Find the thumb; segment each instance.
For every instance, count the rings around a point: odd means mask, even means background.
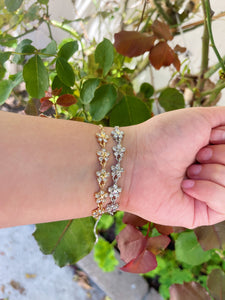
[[[208,121],[211,126],[211,128],[215,128],[224,125],[224,129],[225,127],[225,107],[209,107],[205,108],[201,107],[202,108],[197,108],[202,116],[203,117]]]
[[[213,129],[212,130],[210,136],[210,143],[215,144],[225,144],[225,126],[220,126],[218,127],[217,127]]]

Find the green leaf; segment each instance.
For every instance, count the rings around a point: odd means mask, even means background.
[[[44,254],[52,254],[56,262],[61,268],[67,264],[73,264],[88,254],[92,250],[95,241],[95,237],[93,233],[94,221],[92,217],[77,219],[64,221],[54,222],[36,225],[36,230],[33,234],[39,245],[41,250]]]
[[[185,107],[185,103],[184,99],[183,94],[174,88],[165,88],[161,93],[159,97],[159,102],[161,106],[166,110],[164,111],[170,111],[183,108]]]
[[[110,115],[110,126],[114,127],[114,126],[118,125],[119,126],[126,126],[138,124],[143,122],[147,120],[151,117],[150,112],[148,108],[145,103],[140,100],[139,98],[132,96],[125,96],[113,109]]]
[[[67,61],[78,49],[78,45],[77,41],[71,41],[69,42],[68,42],[61,47],[58,53],[58,57],[62,57],[66,59]]]
[[[153,86],[146,82],[142,83],[142,84],[140,88],[140,92],[144,94],[145,98],[149,98],[154,94],[154,90]]]
[[[15,52],[20,53],[33,53],[36,49],[35,47],[31,45],[32,41],[29,39],[25,39],[21,41],[16,48]],[[17,64],[19,64],[23,62],[24,60],[24,55],[15,54],[12,61]]]
[[[17,44],[17,40],[11,35],[3,33],[4,34],[0,34],[0,45],[4,46],[9,47],[15,48]]]
[[[7,9],[9,12],[13,12],[17,10],[21,5],[23,1],[24,0],[5,0],[5,4],[7,8]]]
[[[58,76],[55,76],[52,83],[52,90],[58,89],[62,89],[60,95],[67,94],[73,94],[73,90],[69,87],[64,84],[59,78]]]
[[[105,76],[109,71],[112,66],[114,59],[114,48],[112,44],[108,39],[104,39],[97,47],[95,51],[95,59],[96,63],[98,63],[100,68],[102,68],[103,72],[103,76]]]
[[[92,78],[87,80],[86,80],[83,85],[81,89],[80,96],[81,102],[84,104],[89,104],[94,97],[94,94],[100,82],[101,81],[97,78]]]
[[[186,269],[182,270],[176,267],[175,268],[165,269],[164,268],[164,272],[159,275],[161,275],[159,279],[160,285],[160,294],[165,298],[169,298],[170,295],[169,290],[170,286],[173,284],[181,284],[185,282],[189,282],[193,280],[193,276],[191,272],[191,271]]]
[[[41,50],[41,53],[52,55],[55,55],[57,51],[57,45],[55,41],[53,39],[47,46],[47,47]]]
[[[66,86],[70,87],[74,85],[75,79],[75,75],[73,70],[71,66],[66,60],[64,57],[58,57],[56,61],[56,68],[57,74],[59,78]]]
[[[0,80],[4,78],[6,72],[6,68],[4,67],[4,63],[8,60],[11,55],[11,52],[0,52]]]
[[[11,55],[11,52],[7,51],[8,52],[0,52],[0,62],[2,65],[8,60]]]
[[[12,81],[10,80],[4,80],[0,81],[0,105],[1,105],[7,100],[10,95],[13,88],[12,83]]]
[[[23,78],[22,76],[22,72],[20,72],[14,75],[11,75],[9,79],[8,80],[4,80],[0,81],[0,105],[1,105],[7,100],[11,93],[14,87],[18,85],[18,84],[22,82]]]
[[[214,269],[210,274],[207,281],[207,285],[209,289],[210,293],[214,300],[221,300],[225,299],[225,275],[223,271],[218,269]]]
[[[175,242],[175,251],[177,259],[180,261],[193,266],[199,265],[203,263],[208,261],[211,257],[211,252],[209,251],[203,251],[203,250],[197,240],[196,236],[193,231],[189,232],[185,232],[181,233]]]
[[[13,88],[18,85],[23,81],[23,76],[22,71],[19,72],[13,75],[10,75],[9,78],[13,83]]]
[[[115,252],[113,247],[110,243],[105,240],[101,238],[100,238],[97,244],[95,245],[94,250],[94,259],[97,263],[100,268],[105,272],[111,272],[115,270],[115,268],[119,263],[117,259],[115,257]]]
[[[39,14],[40,6],[35,3],[31,5],[28,10],[25,14],[24,16],[24,20],[27,22],[29,22],[33,21],[37,19]]]
[[[38,2],[45,5],[48,4],[49,0],[38,0]]]
[[[35,55],[28,61],[24,67],[23,71],[23,75],[26,86],[27,91],[30,95],[32,97],[36,98],[40,98],[44,96],[49,86],[49,81],[48,72],[44,65],[44,64],[41,59],[38,55]]]
[[[108,229],[113,225],[114,221],[114,220],[113,216],[104,214],[103,213],[102,217],[101,217],[97,227],[98,230],[102,230],[104,231]]]
[[[117,93],[116,90],[113,85],[107,84],[109,85],[104,85],[98,88],[95,93],[94,98],[91,102],[90,105],[90,113],[94,121],[99,121],[103,119],[110,110],[111,110],[115,103],[117,97]]]
[[[4,8],[5,4],[4,5],[4,0],[0,0],[0,10]]]

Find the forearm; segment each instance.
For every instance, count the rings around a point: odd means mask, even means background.
[[[99,148],[95,136],[99,130],[98,126],[79,122],[33,117],[0,112],[0,131],[1,149],[0,166],[1,170],[0,175],[1,188],[0,195],[0,227],[52,221],[89,216],[95,207],[94,193],[99,190],[95,172],[100,169],[97,159],[96,152]],[[128,195],[129,179],[127,175],[131,172],[132,166],[128,161],[133,159],[134,152],[131,147],[135,144],[131,128],[123,128],[125,135],[123,143],[128,150],[122,162],[125,172],[119,182],[123,189],[121,197],[121,209],[125,208]],[[111,138],[106,148],[111,150],[113,143]],[[107,168],[114,163],[112,154]],[[111,128],[106,128],[107,133],[110,134]]]

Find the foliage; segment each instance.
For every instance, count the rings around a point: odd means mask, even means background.
[[[160,0],[144,1],[143,11],[136,9],[129,19],[127,12],[127,1],[121,16],[121,30],[115,34],[114,46],[110,39],[105,38],[99,43],[85,39],[85,33],[78,33],[70,24],[75,20],[65,20],[61,23],[51,19],[49,13],[48,0],[40,0],[33,2],[22,0],[0,0],[0,105],[4,104],[12,93],[17,96],[16,88],[24,81],[29,99],[24,105],[26,114],[44,117],[52,117],[98,124],[126,126],[140,123],[152,117],[156,111],[168,111],[193,106],[212,106],[218,101],[221,90],[225,88],[224,77],[224,63],[215,45],[212,34],[209,0],[201,0],[205,19],[199,23],[192,23],[182,28],[183,22],[191,18],[198,9],[200,1],[184,1],[180,0],[168,1]],[[103,236],[110,231],[114,232],[109,242],[100,238],[94,249],[94,258],[104,271],[112,271],[118,263],[114,254],[114,247],[117,241],[121,256],[125,263],[121,270],[136,273],[145,273],[145,277],[149,280],[156,277],[160,283],[159,290],[164,298],[181,299],[224,299],[224,278],[225,264],[224,260],[225,222],[212,226],[198,228],[192,231],[153,224],[136,216],[119,212],[113,217],[105,215],[97,227]],[[91,218],[41,224],[37,225],[34,235],[42,251],[46,254],[52,254],[59,266],[72,264],[90,252],[94,245],[93,225],[95,221]],[[181,45],[171,46],[171,42],[178,33],[194,29],[199,26],[204,26],[202,61],[200,74],[191,74],[190,66],[181,54],[188,50]],[[158,92],[149,82],[141,82],[139,88],[134,90],[133,80],[149,65],[157,70],[169,66],[175,69],[169,85]],[[43,49],[38,49],[26,35],[38,29],[43,22],[48,27],[50,40]],[[54,40],[51,29],[53,25],[70,34],[70,38],[64,40],[58,45]],[[216,66],[208,67],[209,40],[210,39],[219,62]],[[97,14],[100,18],[110,19],[118,9],[113,3],[109,11],[101,11],[99,6]],[[21,69],[15,74],[8,74],[8,63],[19,65]],[[209,78],[220,68],[218,81],[215,83]],[[192,94],[191,99],[185,99],[185,92],[188,88]],[[91,17],[78,20],[85,24]]]
[[[89,253],[93,247],[95,239],[93,232],[93,223],[94,223],[92,218],[85,218],[79,219],[65,221],[53,222],[44,224],[40,224],[36,225],[36,230],[33,235],[38,242],[41,249],[45,254],[52,254],[57,264],[61,267],[67,264],[73,264]],[[76,246],[79,244],[79,247]]]

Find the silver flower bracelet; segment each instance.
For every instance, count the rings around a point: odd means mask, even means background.
[[[111,133],[113,139],[117,144],[112,148],[116,163],[115,165],[111,166],[111,176],[113,184],[107,189],[105,188],[108,178],[110,174],[106,169],[106,165],[109,158],[110,154],[106,149],[106,147],[109,137],[106,133],[102,125],[100,125],[100,133],[96,133],[97,140],[101,148],[97,153],[98,159],[101,166],[101,170],[97,171],[96,174],[100,190],[94,194],[97,206],[92,212],[92,216],[97,219],[94,229],[94,233],[96,238],[96,242],[98,241],[98,237],[96,232],[96,228],[99,221],[101,217],[104,213],[108,213],[112,216],[118,210],[119,206],[119,198],[122,191],[122,188],[117,185],[118,181],[122,175],[123,169],[120,164],[126,150],[121,144],[122,140],[124,136],[124,132],[120,130],[118,126],[114,127],[113,131]]]

